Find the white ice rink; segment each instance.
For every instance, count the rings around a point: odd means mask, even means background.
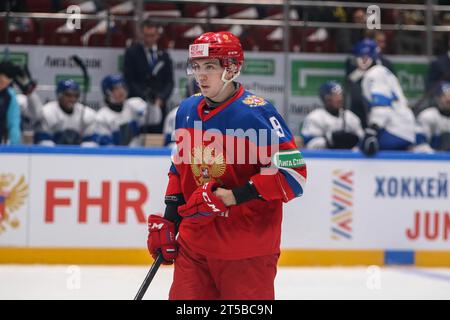
[[[296,268],[280,267],[276,280],[276,299],[450,299],[450,268],[430,269],[406,267],[362,267],[342,268],[338,267],[330,268]],[[0,299],[132,299],[136,293],[147,272],[147,267],[125,266],[94,266],[0,265]],[[166,299],[170,285],[173,269],[169,267],[162,267],[158,272],[144,299]]]

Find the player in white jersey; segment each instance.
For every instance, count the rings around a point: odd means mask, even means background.
[[[175,139],[174,135],[175,129],[175,120],[178,107],[176,107],[169,112],[164,121],[163,129],[164,141],[164,146],[175,146]],[[194,77],[188,77],[185,89],[186,89],[185,98],[189,98],[191,96],[195,94],[200,93],[200,89]]]
[[[417,135],[417,145],[428,144],[432,149],[437,150],[450,151],[450,82],[443,82],[439,84],[436,94],[436,101],[437,107],[431,107],[420,112],[417,118],[417,122],[421,132]]]
[[[57,90],[57,100],[49,102],[43,106],[42,113],[42,120],[34,137],[36,143],[50,146],[62,144],[69,145],[96,146],[95,125],[95,111],[89,107],[85,106],[78,102],[80,91],[79,86],[73,79],[58,81]]]
[[[178,110],[178,106],[169,112],[164,121],[163,129],[164,141],[164,146],[173,146],[175,143],[175,136],[174,138],[175,126],[176,114]]]
[[[141,127],[145,124],[146,116],[150,125],[156,124],[161,121],[162,113],[160,108],[155,105],[149,105],[142,99],[138,97],[127,98],[128,93],[125,84],[124,78],[120,75],[108,75],[102,81],[102,89],[104,96],[105,105],[98,111],[96,119],[97,121],[97,130],[98,140],[100,145],[120,145],[139,146],[143,144],[140,138]]]
[[[35,91],[34,91],[26,95],[22,93],[18,93],[16,97],[18,103],[20,107],[21,117],[21,125],[22,135],[33,136],[36,129],[39,127],[42,117],[43,104],[40,98]]]
[[[364,135],[360,120],[354,113],[349,110],[344,110],[343,105],[343,90],[341,85],[334,81],[327,81],[319,88],[319,95],[324,105],[324,108],[317,109],[308,114],[305,119],[301,133],[305,143],[305,147],[309,149],[323,149],[327,148],[338,149],[350,149],[356,146],[360,140]]]
[[[362,84],[362,92],[369,109],[368,126],[362,146],[362,151],[368,155],[373,155],[379,150],[409,150],[415,143],[415,123],[414,114],[408,106],[407,100],[396,77],[390,70],[383,66],[375,63],[378,55],[378,48],[376,43],[372,40],[364,40],[355,45],[354,52],[358,66],[364,73]]]

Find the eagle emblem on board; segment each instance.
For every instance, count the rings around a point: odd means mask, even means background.
[[[27,196],[28,196],[28,185],[26,184],[24,176],[21,176],[19,180],[14,184],[14,174],[0,174],[0,234],[6,231],[6,227],[9,226],[13,228],[17,228],[20,223],[17,217],[13,216],[24,204]]]
[[[199,186],[204,184],[210,181],[214,180],[220,183],[219,177],[220,177],[225,173],[226,167],[225,159],[223,153],[220,153],[211,146],[199,146],[192,149],[190,166],[197,184]]]

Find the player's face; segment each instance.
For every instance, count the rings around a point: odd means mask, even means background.
[[[221,79],[224,69],[220,64],[219,59],[199,59],[191,62],[191,71],[195,77],[200,89],[202,94],[206,97],[212,98],[216,96],[222,88],[224,84]]]
[[[328,106],[334,109],[339,109],[343,107],[343,94],[341,93],[332,93],[334,94],[330,94],[327,98],[327,102]]]
[[[127,96],[127,92],[123,85],[116,85],[111,92],[111,97],[113,102],[121,104],[122,103],[126,100]]]
[[[66,110],[71,111],[73,110],[76,103],[78,101],[79,95],[77,92],[68,90],[62,93],[59,98],[59,102],[60,106]]]
[[[0,91],[2,91],[8,87],[11,83],[12,81],[12,79],[3,74],[0,74]]]
[[[355,58],[357,59],[356,60],[356,63],[359,69],[363,70],[367,70],[372,64],[373,63],[373,59],[366,55]]]

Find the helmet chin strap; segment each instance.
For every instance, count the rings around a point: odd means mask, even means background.
[[[227,69],[224,69],[223,74],[222,72],[221,80],[223,81],[223,85],[222,87],[217,94],[213,97],[209,98],[211,100],[216,101],[215,98],[221,95],[223,92],[226,86],[234,80],[240,75],[240,70],[238,70],[234,76],[230,79],[228,81],[225,77],[227,73]]]

